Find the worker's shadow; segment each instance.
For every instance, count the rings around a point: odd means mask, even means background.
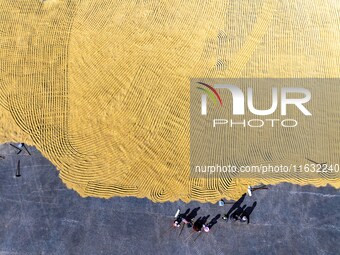
[[[185,219],[188,223],[189,221],[188,227],[191,227],[191,221],[197,216],[198,212],[200,209],[200,207],[196,207],[198,208],[194,208],[191,212],[186,215]]]
[[[241,207],[241,205],[243,202],[245,198],[246,194],[247,193],[244,193],[239,200],[235,202],[231,208],[229,210],[225,216],[228,219],[231,213],[232,214],[233,212],[234,211]]]
[[[240,216],[244,213],[245,210],[247,205],[246,204],[241,207],[239,207],[231,214],[230,218],[236,221],[237,220],[238,220]]]
[[[244,213],[243,211],[242,216],[245,216],[247,219],[248,224],[250,220],[250,216],[253,211],[255,208],[257,204],[257,202],[255,201],[252,206],[247,206],[249,207],[245,208]]]
[[[190,212],[190,208],[188,208],[185,212],[178,215],[178,218],[182,218],[187,217],[188,213]]]
[[[207,215],[207,216],[200,217],[195,221],[194,225],[201,225],[206,224],[207,221],[210,216],[211,215]]]
[[[218,219],[222,216],[219,214],[215,216],[207,225],[207,226],[210,230],[218,221]]]

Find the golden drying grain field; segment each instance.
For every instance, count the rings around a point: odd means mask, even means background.
[[[214,202],[223,197],[235,199],[245,192],[247,186],[259,183],[272,184],[284,181],[305,185],[323,186],[329,184],[339,189],[340,183],[338,179],[289,179],[285,180],[238,178],[226,181],[222,178],[199,179],[190,177],[190,77],[227,78],[338,78],[340,74],[340,2],[328,0],[265,0],[259,1],[181,0],[132,0],[66,1],[62,0],[30,1],[26,0],[10,1],[0,0],[0,66],[1,70],[0,89],[0,142],[17,141],[36,146],[58,169],[63,182],[82,196],[107,198],[115,196],[127,196],[146,197],[156,202],[181,200],[188,201]],[[282,133],[274,137],[272,155],[273,163],[287,163],[292,160],[290,152],[303,150],[301,154],[323,160],[325,155],[329,155],[328,160],[339,161],[340,146],[339,105],[335,104],[340,96],[340,84],[326,89],[314,87],[314,93],[319,100],[319,114],[310,134],[308,129],[300,129],[300,139],[286,141],[285,146],[291,146],[291,150],[275,147],[275,143],[285,139]],[[263,134],[263,145],[253,138],[251,144],[269,149],[267,142],[272,134]],[[248,158],[244,154],[238,160]],[[234,148],[239,146],[235,139]]]

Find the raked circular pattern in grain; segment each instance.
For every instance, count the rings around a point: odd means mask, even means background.
[[[0,96],[2,134],[1,141],[22,140],[37,147],[60,171],[60,177],[67,186],[77,191],[80,195],[100,197],[125,196],[147,197],[154,201],[195,200],[212,202],[224,197],[235,199],[245,192],[247,186],[259,183],[276,183],[283,180],[236,179],[230,178],[208,179],[192,179],[189,175],[189,77],[339,77],[340,41],[339,2],[318,0],[288,1],[269,0],[259,1],[176,0],[164,1],[153,0],[119,1],[64,1],[60,0],[32,1],[1,1],[0,60],[1,73]],[[335,137],[334,145],[323,145],[335,155],[339,155],[339,125],[332,129],[320,125],[321,134]],[[291,183],[340,186],[339,180],[327,178],[308,179],[286,179]],[[276,163],[287,163],[288,159],[279,154],[281,148],[276,148],[271,156]],[[339,96],[339,88],[334,88],[335,96]],[[260,143],[252,149],[256,155]],[[335,110],[332,119],[339,116]]]

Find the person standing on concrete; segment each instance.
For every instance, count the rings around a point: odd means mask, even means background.
[[[256,200],[251,207],[247,207],[240,216],[240,221],[243,222],[247,222],[248,225],[250,221],[250,215],[253,211],[257,204]]]
[[[243,207],[238,207],[236,211],[231,215],[231,218],[235,221],[236,221],[241,219],[241,215],[243,214],[244,210],[246,207],[246,205],[241,206]]]
[[[190,210],[191,209],[187,209],[184,213],[180,214],[178,212],[176,219],[174,221],[173,226],[176,227],[180,227],[180,226],[182,222],[184,217],[186,217]]]
[[[209,214],[208,216],[200,217],[197,219],[193,225],[193,230],[197,232],[201,232],[201,229],[206,225],[204,225],[209,217],[211,216]]]
[[[189,214],[184,217],[183,216],[183,220],[184,224],[188,224],[188,225],[190,228],[193,223],[194,218],[197,216],[197,213],[200,208],[201,207],[196,207],[198,208],[194,208]]]
[[[244,200],[246,195],[246,193],[244,193],[238,201],[236,201],[226,214],[225,213],[223,217],[222,218],[223,220],[228,221],[230,214],[231,214],[240,207]]]

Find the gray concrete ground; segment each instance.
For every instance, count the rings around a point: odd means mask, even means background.
[[[285,183],[271,187],[267,190],[256,191],[252,197],[246,197],[244,204],[250,205],[257,200],[257,205],[251,216],[251,221],[249,225],[238,222],[226,222],[221,220],[212,228],[210,233],[204,233],[195,241],[196,235],[189,236],[193,231],[186,227],[179,237],[179,229],[168,230],[173,220],[173,216],[178,207],[183,209],[200,207],[199,216],[210,215],[210,219],[229,210],[231,204],[220,207],[216,204],[192,202],[188,204],[182,202],[170,203],[154,203],[146,199],[126,198],[117,197],[112,199],[82,198],[75,192],[66,188],[59,178],[55,167],[34,148],[28,147],[33,156],[29,156],[24,152],[16,156],[16,150],[7,144],[0,146],[0,155],[4,155],[6,159],[0,159],[0,254],[64,254],[120,254],[154,254],[158,255],[165,254],[271,254],[340,254],[340,191],[330,187],[317,188],[310,186],[302,187]],[[17,159],[21,160],[21,177],[15,178]]]

